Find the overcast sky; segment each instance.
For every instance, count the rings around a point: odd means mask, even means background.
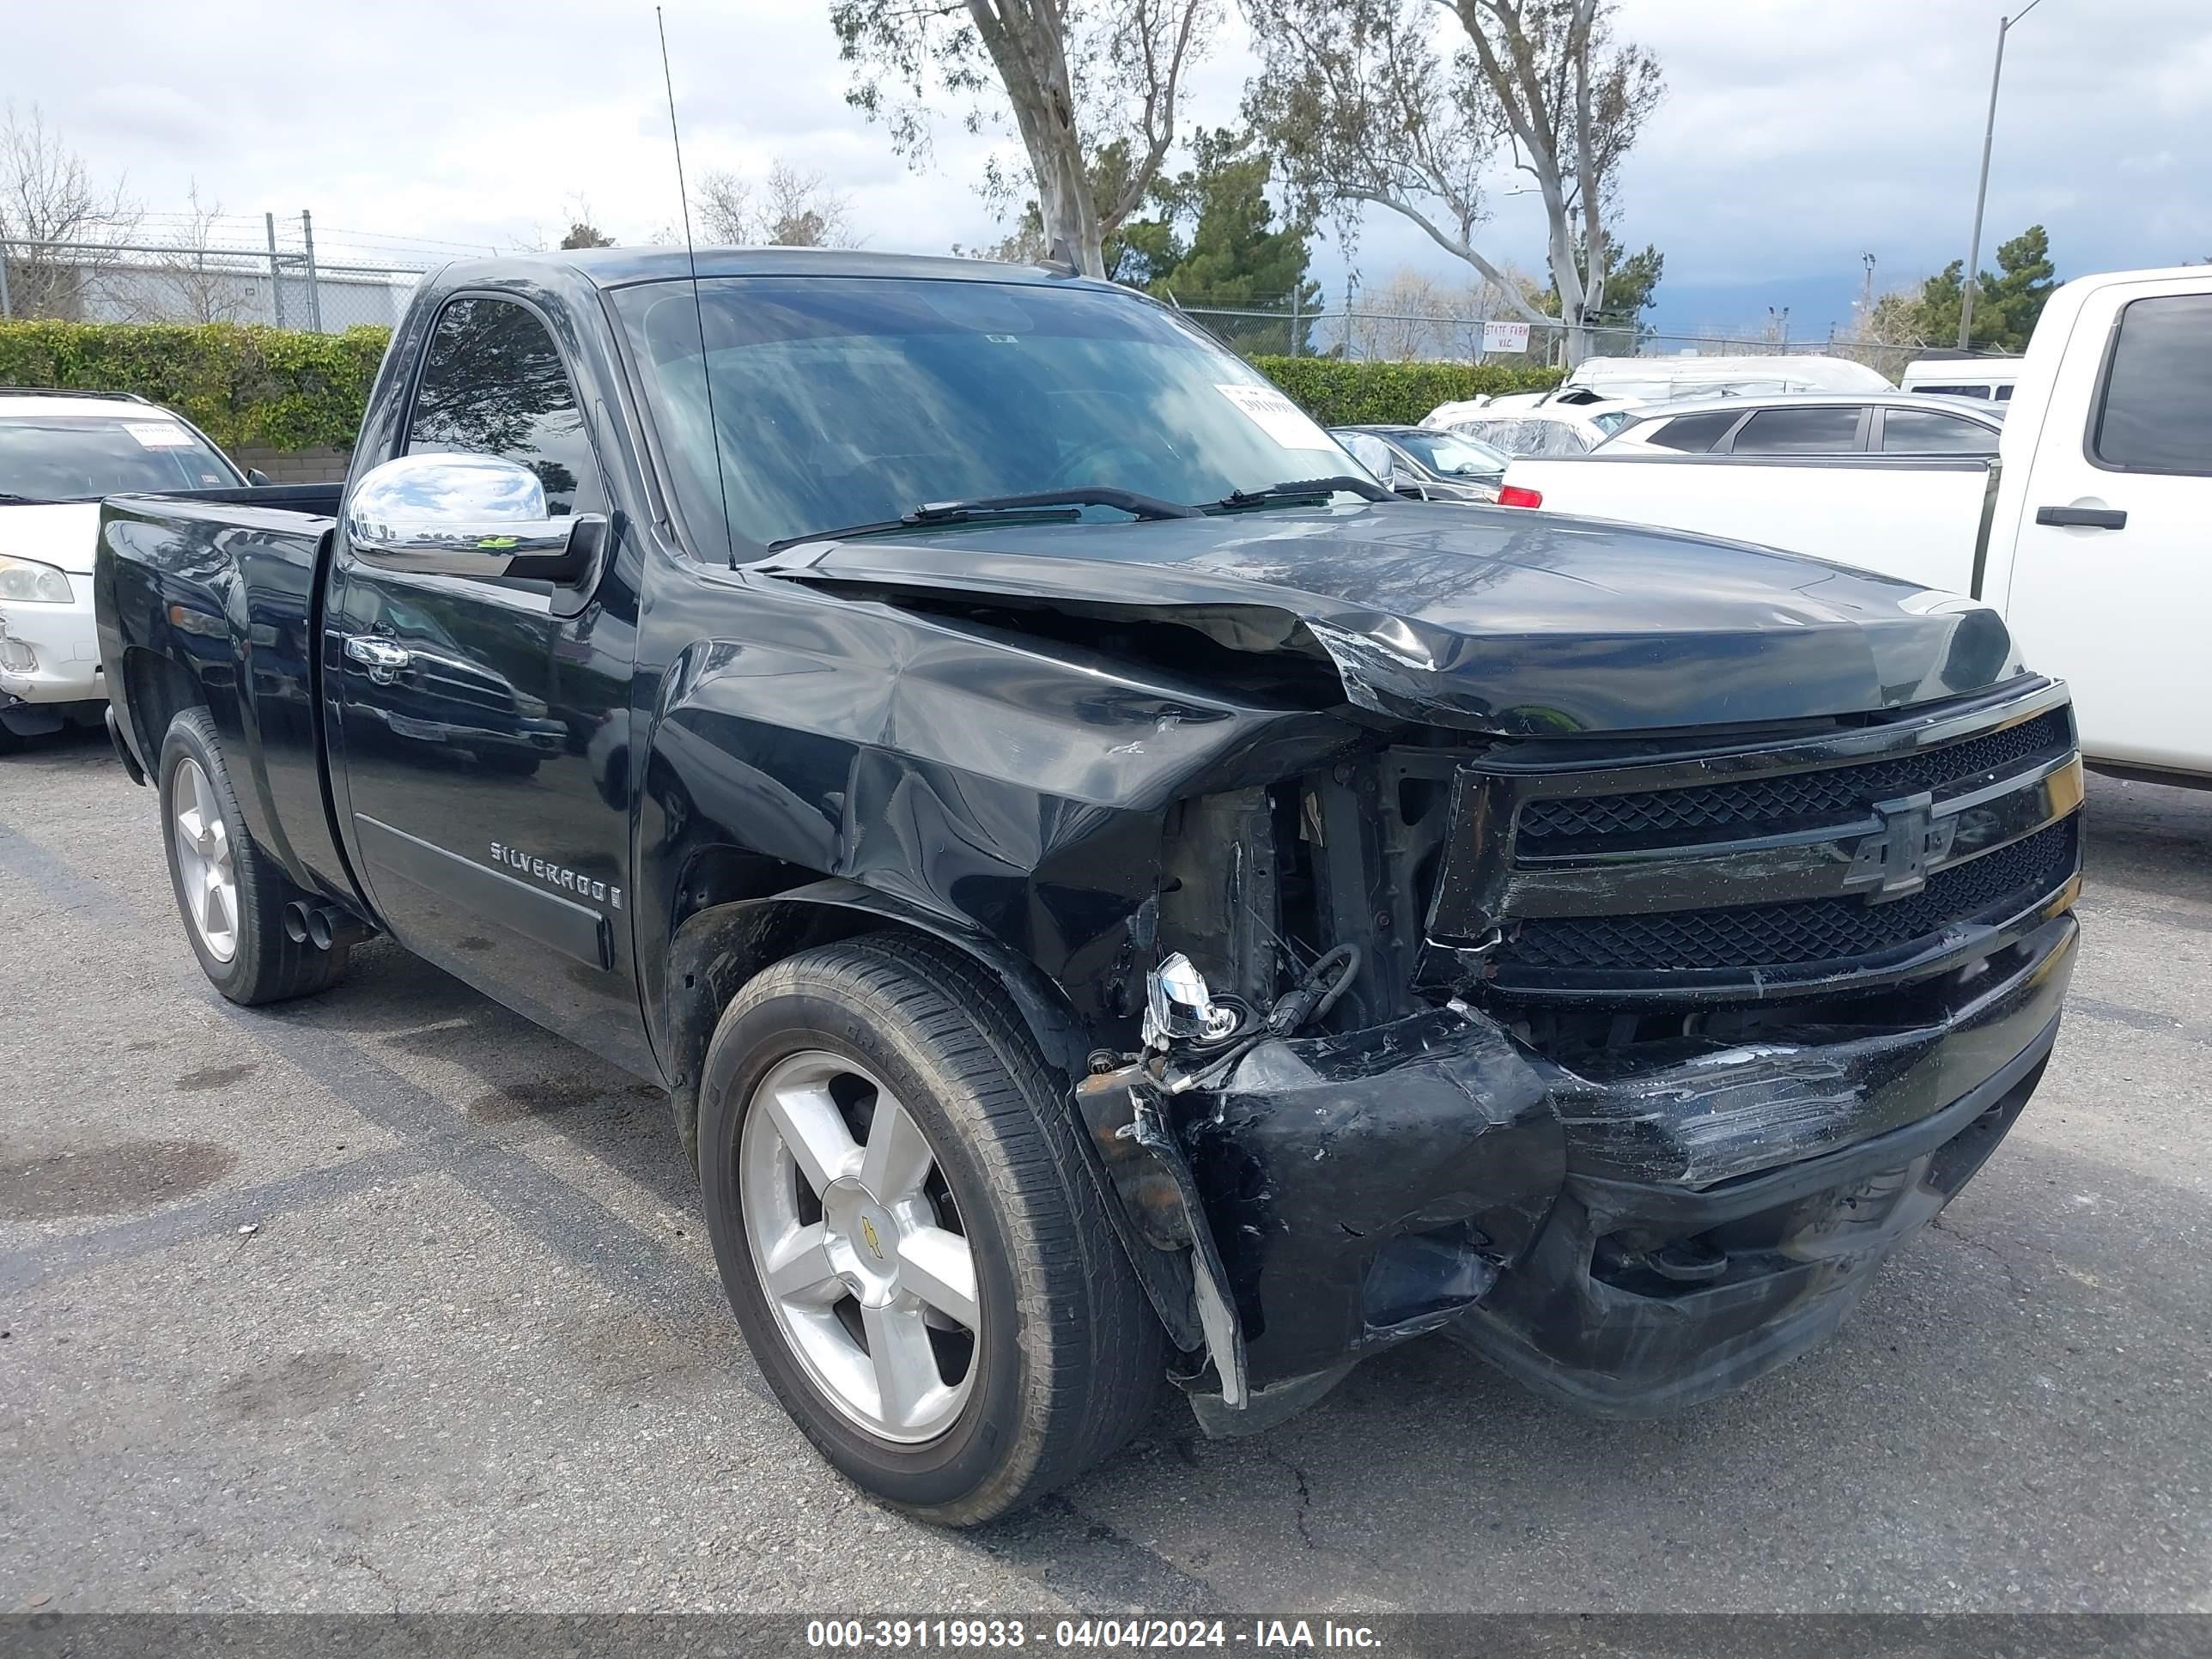
[[[284,0],[284,3],[87,0],[82,4],[11,6],[0,94],[44,114],[104,179],[122,172],[152,216],[181,211],[191,183],[234,216],[312,208],[325,249],[366,251],[387,236],[504,247],[560,234],[568,199],[580,195],[608,232],[636,240],[675,221],[677,204],[651,6],[574,0]],[[1871,251],[1885,289],[1964,255],[1998,7],[1972,0],[1625,0],[1620,30],[1657,52],[1671,90],[1625,178],[1623,235],[1666,252],[1662,313],[1670,327],[1737,324],[1784,302],[1812,330],[1841,318]],[[2047,224],[2062,275],[2212,255],[2212,4],[2206,0],[2045,0],[2008,43],[1984,252],[2032,221]],[[823,172],[853,198],[857,226],[874,248],[934,252],[999,233],[975,188],[981,150],[947,112],[932,167],[915,173],[843,99],[845,78],[822,0],[675,0],[666,10],[689,167],[759,171],[776,155]],[[1370,284],[1408,263],[1451,278],[1455,264],[1386,216],[1370,219],[1355,263]],[[1250,65],[1239,30],[1229,29],[1197,79],[1194,118],[1228,121]],[[1541,266],[1540,220],[1529,197],[1499,197],[1486,251],[1531,269]],[[1317,258],[1316,274],[1340,295],[1346,264],[1332,248]]]

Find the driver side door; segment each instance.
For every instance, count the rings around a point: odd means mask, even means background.
[[[343,803],[356,869],[391,932],[410,949],[508,1005],[622,1062],[650,1070],[639,1018],[630,928],[629,728],[635,608],[611,556],[575,590],[544,581],[425,572],[350,544],[342,534],[333,561],[325,664],[343,752]],[[410,405],[404,453],[486,454],[514,461],[538,476],[550,516],[609,513],[607,484],[574,379],[542,315],[516,297],[465,294],[447,301],[432,327]]]

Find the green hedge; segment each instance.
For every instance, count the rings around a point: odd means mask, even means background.
[[[0,323],[0,385],[135,392],[179,411],[226,447],[261,446],[286,450],[351,446],[390,333],[386,329],[362,326],[334,335],[234,325],[113,325],[39,321]]]
[[[136,392],[185,414],[226,447],[260,446],[280,449],[350,447],[390,331],[368,326],[330,335],[234,325],[113,325],[32,321],[0,323],[0,384]],[[1542,367],[1263,356],[1255,365],[1322,424],[1417,422],[1438,404],[1480,395],[1546,388],[1558,382],[1560,371]]]
[[[1547,367],[1355,360],[1314,357],[1264,356],[1253,359],[1254,365],[1322,425],[1395,423],[1414,424],[1442,403],[1485,395],[1547,389],[1562,379],[1561,370]]]

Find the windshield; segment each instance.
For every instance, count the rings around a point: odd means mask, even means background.
[[[1501,452],[1468,437],[1431,431],[1407,432],[1397,434],[1397,441],[1433,471],[1445,476],[1483,477],[1501,474],[1510,459]]]
[[[112,493],[239,487],[244,481],[227,460],[181,422],[149,409],[144,416],[10,416],[0,412],[0,495],[39,501],[94,500]]]
[[[1131,295],[1085,288],[959,280],[818,276],[718,277],[701,283],[697,313],[688,281],[618,289],[614,297],[690,524],[714,524],[723,509],[742,550],[846,526],[896,520],[922,504],[1104,486],[1185,505],[1217,502],[1233,493],[1360,470],[1333,440],[1255,370],[1164,308]],[[1120,509],[1085,507],[1083,518],[1123,520]],[[713,429],[720,430],[721,475],[718,488]],[[704,331],[708,385],[698,372]]]

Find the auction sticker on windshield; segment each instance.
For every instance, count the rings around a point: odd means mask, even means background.
[[[191,433],[181,426],[167,422],[154,423],[126,423],[125,429],[141,446],[147,448],[187,447],[194,446],[194,440]]]
[[[1270,386],[1243,384],[1218,384],[1215,388],[1285,449],[1332,452],[1336,447],[1325,432],[1282,392]]]

